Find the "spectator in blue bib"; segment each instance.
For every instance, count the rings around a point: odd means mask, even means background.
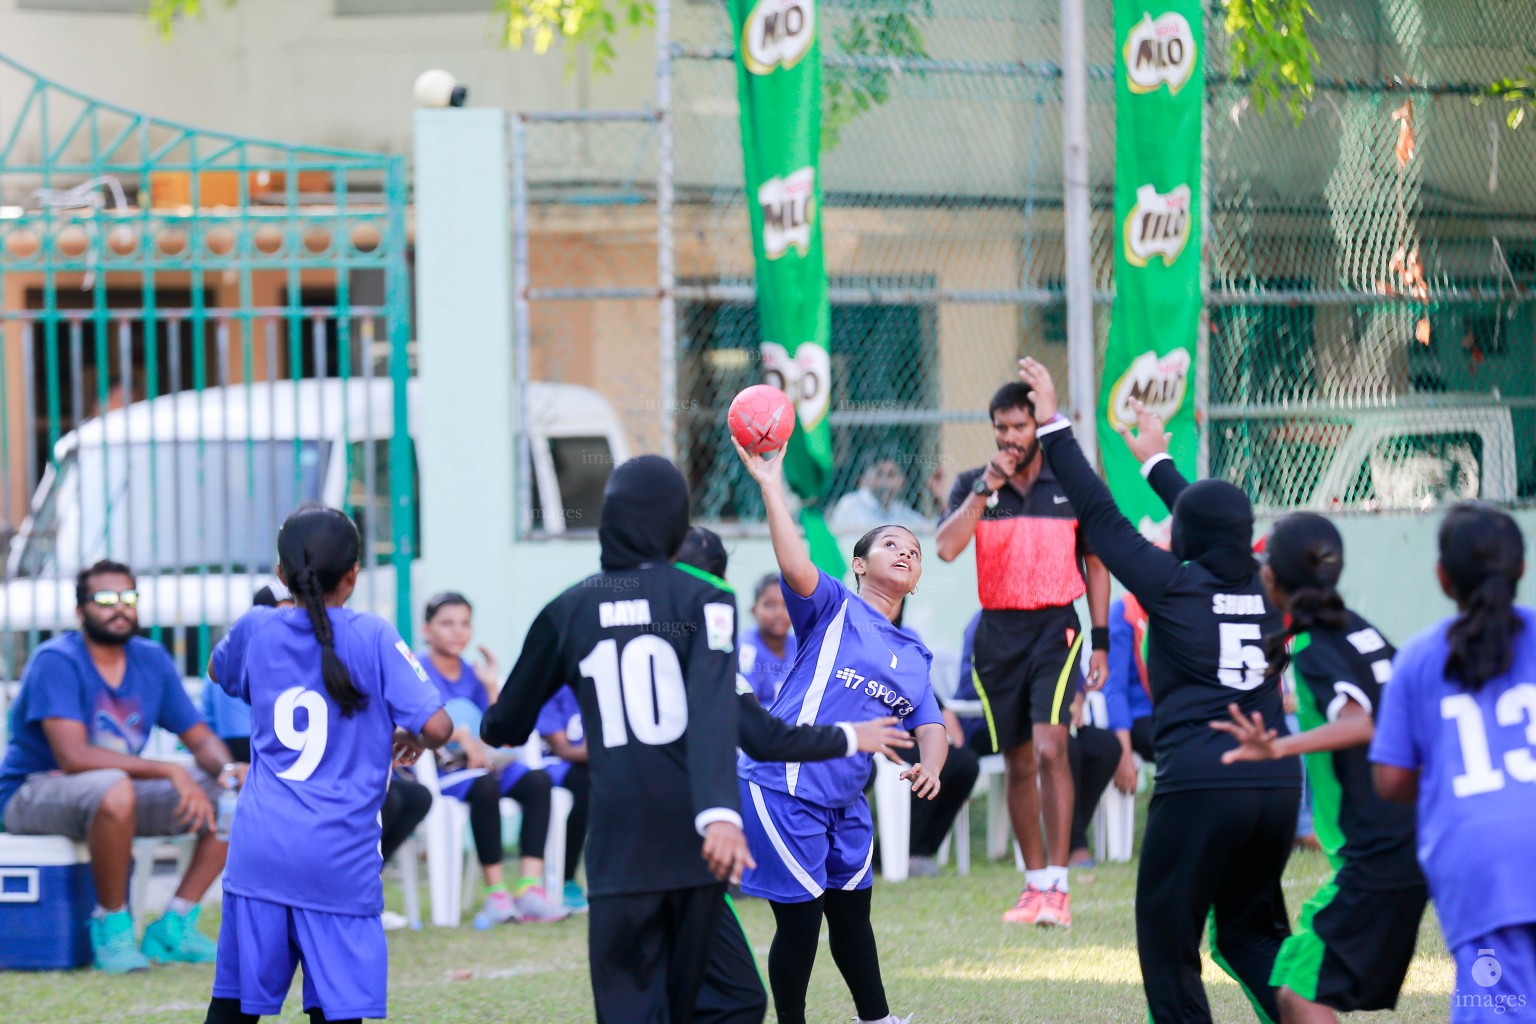
[[[7,833],[66,836],[89,845],[98,904],[89,926],[95,968],[115,974],[147,969],[151,961],[209,963],[215,959],[216,945],[196,930],[200,900],[225,866],[228,845],[216,837],[214,808],[222,778],[242,782],[248,765],[234,762],[225,743],[208,727],[186,693],[176,666],[163,646],[136,635],[138,594],[133,574],[125,564],[102,560],[80,572],[75,583],[80,631],[67,632],[39,646],[28,663],[10,719],[10,741],[0,772],[0,817]],[[133,841],[136,836],[167,836],[192,832],[199,836],[193,858],[165,914],[145,930],[141,948],[136,948],[127,895]],[[177,735],[196,763],[191,766],[140,757],[155,726]]]

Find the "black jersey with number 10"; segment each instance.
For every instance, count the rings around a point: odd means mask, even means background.
[[[734,765],[737,722],[734,641],[734,597],[720,588],[670,565],[659,564],[619,573],[600,573],[570,588],[544,608],[531,627],[521,653],[498,700],[481,724],[486,740],[514,745],[525,741],[543,704],[561,686],[570,685],[576,694],[588,740],[591,776],[590,832],[586,854],[589,889],[594,896],[685,888],[713,882],[701,858],[697,816],[713,808],[739,809]]]

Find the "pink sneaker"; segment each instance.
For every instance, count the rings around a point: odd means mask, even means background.
[[[1042,894],[1042,906],[1034,922],[1042,926],[1053,925],[1067,928],[1071,927],[1070,894],[1053,885]]]
[[[1044,906],[1045,895],[1043,891],[1032,885],[1027,885],[1022,892],[1015,906],[1003,914],[1004,922],[1032,924],[1037,922]]]

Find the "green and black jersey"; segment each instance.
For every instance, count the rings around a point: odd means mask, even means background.
[[[1387,889],[1424,884],[1415,851],[1415,813],[1412,805],[1388,802],[1375,795],[1367,745],[1345,750],[1305,754],[1316,836],[1338,872],[1358,888]],[[1390,682],[1395,649],[1369,622],[1350,611],[1348,626],[1342,630],[1319,629],[1296,636],[1293,649],[1299,725],[1305,731],[1336,721],[1348,700],[1354,700],[1375,718],[1383,687]]]

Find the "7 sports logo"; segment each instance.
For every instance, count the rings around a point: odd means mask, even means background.
[[[844,684],[850,690],[862,690],[866,695],[875,699],[890,709],[892,714],[900,718],[908,717],[916,707],[911,702],[895,690],[873,678],[860,674],[849,666],[836,671],[833,676]]]

